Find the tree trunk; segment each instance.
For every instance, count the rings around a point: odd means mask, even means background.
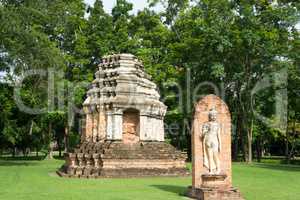
[[[252,153],[252,145],[253,133],[253,129],[254,121],[252,116],[251,115],[251,119],[250,128],[248,125],[247,130],[247,157],[246,159],[247,163],[252,163],[253,156]],[[245,120],[246,122],[249,120]]]
[[[261,162],[262,154],[262,146],[260,137],[258,137],[256,143],[256,154],[257,162]]]
[[[24,148],[22,149],[23,157],[27,157],[27,152],[26,148]]]
[[[249,151],[248,144],[249,143],[248,136],[248,118],[247,113],[244,108],[245,107],[243,103],[242,102],[239,106],[241,107],[240,118],[240,124],[239,122],[240,128],[240,134],[241,144],[243,156],[243,161],[247,162],[249,157],[248,156]],[[242,101],[241,99],[240,101]]]
[[[67,153],[69,149],[69,128],[67,125],[65,128],[64,140],[64,144],[65,148],[64,147],[64,152]]]
[[[245,106],[243,106],[244,121],[243,121],[245,125],[247,138],[247,148],[247,153],[246,160],[248,163],[252,163],[252,144],[253,128],[254,122],[253,117],[253,113],[254,109],[253,104],[251,93],[251,86],[252,66],[252,59],[250,55],[246,53],[244,62],[245,64],[245,79],[246,81],[244,85],[245,86],[244,95],[244,102],[241,103]]]
[[[36,149],[36,157],[40,156],[39,155],[39,152],[37,151],[39,151],[37,146]]]
[[[289,154],[290,150],[289,143],[289,125],[287,125],[286,130],[285,145],[285,155],[288,165],[290,162],[290,158]]]
[[[251,122],[250,129],[248,129],[247,134],[248,132],[247,136],[248,144],[248,156],[247,161],[248,163],[252,163],[253,156],[252,153],[252,147],[253,131],[253,119],[251,119]]]
[[[293,126],[291,132],[292,132],[290,136],[291,136],[291,147],[289,149],[288,154],[288,158],[287,160],[289,165],[291,162],[291,161],[294,157],[296,142],[295,143],[296,131],[296,119],[294,119],[293,124]]]
[[[246,137],[245,139],[242,135],[243,139],[242,138],[243,145],[242,143],[243,147],[243,161],[246,162],[247,162],[248,156],[248,150],[247,152],[248,146],[247,147]]]
[[[15,157],[17,152],[17,148],[14,146],[13,148],[12,155],[13,159]]]
[[[262,140],[261,153],[261,157],[263,158],[266,154],[265,144],[266,144],[264,140]]]
[[[187,147],[188,161],[191,161],[192,160],[192,156],[191,141],[191,132],[192,134],[191,123],[192,119],[190,118],[186,119],[184,121],[183,129],[184,133],[183,134],[185,135],[187,143]]]
[[[234,160],[238,161],[239,157],[240,149],[243,149],[243,135],[242,128],[241,124],[242,126],[241,119],[242,121],[241,114],[239,113],[237,114],[236,125],[236,132],[234,144],[235,148],[234,146],[234,152],[233,156]]]
[[[49,122],[48,133],[49,140],[48,153],[48,159],[53,159],[53,155],[52,142],[52,124],[53,123]]]
[[[285,154],[287,160],[289,156],[289,142],[287,136],[285,139]],[[287,132],[286,134],[288,134]]]
[[[62,149],[61,145],[60,140],[58,137],[57,140],[56,139],[59,153],[59,157],[61,157],[62,153]]]
[[[23,152],[23,156],[26,157],[29,155],[30,155],[31,151],[30,152],[30,148],[26,147],[24,147]]]
[[[33,127],[34,123],[32,119],[31,122],[31,123],[29,131],[29,135],[31,136],[32,135]]]
[[[236,131],[233,144],[233,150],[232,157],[234,161],[238,161],[238,134]]]
[[[247,130],[245,126],[245,125],[247,121],[245,116],[242,117],[242,122],[240,122],[244,125],[242,126],[241,124],[241,134],[240,132],[241,136],[240,134],[241,140],[241,144],[243,148],[243,161],[246,162],[247,162],[248,158],[248,145],[247,147],[248,142],[246,141],[247,137],[246,135],[249,134],[245,131]]]

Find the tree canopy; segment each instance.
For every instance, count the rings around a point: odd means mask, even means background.
[[[241,158],[246,161],[252,162],[253,155],[259,159],[265,154],[286,155],[289,160],[298,153],[300,146],[300,107],[299,30],[295,27],[300,20],[300,2],[291,0],[252,1],[238,0],[199,1],[185,0],[149,0],[149,6],[135,14],[132,14],[133,4],[125,0],[118,0],[111,13],[105,12],[102,1],[98,0],[91,6],[85,4],[83,0],[62,1],[0,0],[0,71],[6,71],[5,80],[0,81],[0,141],[5,149],[21,149],[32,148],[49,150],[51,142],[55,141],[59,149],[68,148],[69,138],[79,142],[80,112],[76,112],[70,102],[80,109],[88,84],[93,80],[93,76],[101,59],[104,55],[116,53],[133,53],[144,63],[146,70],[157,84],[164,102],[168,107],[168,112],[165,120],[167,137],[172,144],[181,149],[190,152],[190,131],[194,104],[203,94],[215,93],[223,98],[230,107],[233,121],[233,150],[235,159]],[[43,114],[37,115],[21,112],[15,100],[13,91],[19,81],[30,70],[45,70],[46,76],[33,75],[24,80],[20,93],[22,99],[28,107],[47,108]],[[159,13],[155,12],[152,7],[161,2],[165,9]],[[49,92],[49,83],[54,90]]]

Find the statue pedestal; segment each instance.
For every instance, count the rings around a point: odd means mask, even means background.
[[[216,174],[203,174],[202,177],[202,187],[207,188],[217,188],[224,187],[222,188],[226,187],[225,179],[227,178],[227,175],[223,174],[218,175]]]
[[[202,184],[200,188],[193,188],[191,185],[188,189],[187,196],[188,196],[195,199],[204,200],[243,200],[239,191],[239,190],[229,186],[226,182],[227,175],[223,174],[203,174],[202,177]]]
[[[231,188],[193,188],[191,185],[188,189],[187,194],[188,197],[199,200],[244,200],[241,195],[239,190],[235,188],[229,187]]]

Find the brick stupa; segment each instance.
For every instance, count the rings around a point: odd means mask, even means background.
[[[185,167],[186,154],[179,151],[169,144],[164,142],[164,125],[163,121],[167,107],[159,100],[160,96],[156,89],[156,85],[150,80],[150,76],[145,72],[142,63],[137,60],[136,57],[130,54],[119,54],[110,56],[104,57],[95,75],[96,79],[92,83],[92,87],[87,93],[87,97],[83,105],[85,114],[85,124],[82,136],[81,144],[71,152],[65,154],[66,159],[66,163],[58,172],[59,175],[65,177],[84,177],[88,178],[107,177],[127,177],[150,176],[172,176],[187,175],[186,165]]]

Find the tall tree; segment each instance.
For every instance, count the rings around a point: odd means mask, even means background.
[[[134,39],[134,36],[129,34],[129,26],[130,22],[132,19],[132,15],[130,15],[130,10],[131,12],[133,8],[133,4],[128,2],[125,0],[117,0],[116,6],[112,9],[113,27],[112,49],[112,51],[110,52],[117,53],[134,53],[134,51],[137,47],[137,42],[135,37]]]
[[[91,65],[96,66],[98,65],[102,56],[109,53],[111,50],[111,41],[113,38],[113,24],[112,17],[104,11],[103,4],[101,0],[96,0],[93,7],[90,7],[89,10],[90,15],[88,19],[88,27],[87,31],[88,43],[88,47],[91,51],[90,55]]]
[[[287,58],[291,34],[290,30],[294,27],[298,21],[299,14],[296,4],[278,1],[214,1],[204,0],[196,3],[196,5],[182,11],[175,19],[174,24],[171,28],[174,32],[174,42],[169,45],[170,50],[169,54],[175,64],[181,66],[192,71],[191,82],[192,88],[197,88],[198,82],[210,81],[217,85],[223,84],[226,91],[227,100],[230,105],[232,111],[235,115],[234,119],[237,124],[237,134],[241,140],[245,156],[245,160],[252,162],[252,156],[253,131],[255,127],[254,112],[255,110],[254,99],[251,92],[259,81],[261,81],[266,74],[278,71],[287,65],[281,64],[280,59]],[[209,87],[203,87],[199,90],[200,94],[213,92],[213,89]]]

